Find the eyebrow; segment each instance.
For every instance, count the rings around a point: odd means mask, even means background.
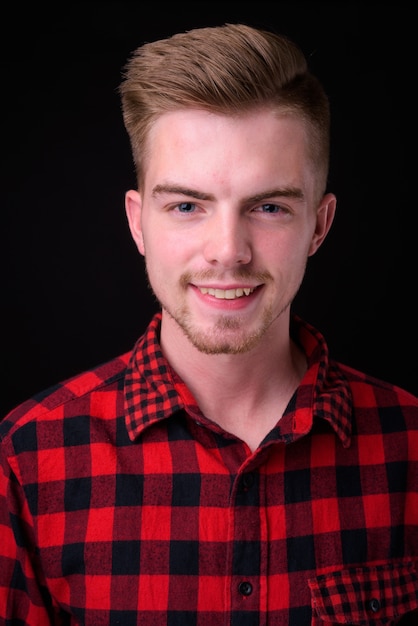
[[[152,191],[152,196],[155,197],[160,194],[169,193],[182,195],[192,197],[196,199],[203,200],[214,201],[215,197],[211,194],[201,192],[190,188],[184,187],[180,185],[170,184],[157,184]]]
[[[289,186],[285,187],[277,188],[263,191],[250,197],[246,200],[249,202],[258,202],[263,200],[267,198],[276,197],[288,198],[295,199],[304,200],[304,195],[302,189],[296,187]]]
[[[214,201],[216,197],[212,194],[206,193],[176,184],[157,184],[152,191],[152,196],[155,197],[160,194],[169,193],[182,195],[194,198],[200,200]],[[258,202],[268,198],[277,197],[296,199],[302,200],[305,198],[301,188],[290,186],[269,189],[248,197],[244,201],[248,203]]]

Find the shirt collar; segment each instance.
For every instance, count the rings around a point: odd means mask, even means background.
[[[349,447],[351,439],[353,400],[350,386],[339,364],[335,361],[330,359],[328,346],[323,335],[313,326],[296,315],[291,318],[291,336],[305,353],[307,361],[307,370],[301,382],[288,407],[287,411],[294,411],[295,426],[294,431],[304,434],[311,429],[314,418],[319,418],[327,421],[332,427],[341,440],[344,447]]]
[[[352,402],[350,388],[337,363],[329,361],[328,348],[324,338],[315,328],[297,316],[293,316],[291,324],[292,337],[305,353],[307,360],[307,370],[283,417],[292,421],[292,427],[286,440],[290,441],[307,433],[312,427],[314,417],[327,420],[346,447],[350,444]],[[133,441],[150,425],[168,418],[176,412],[184,409],[192,414],[198,414],[198,409],[192,396],[181,382],[162,353],[159,341],[161,321],[161,312],[157,312],[154,316],[145,332],[135,345],[127,369],[125,379],[125,406],[126,426],[130,437]],[[281,419],[276,427],[280,430]],[[271,439],[276,434],[273,429]]]

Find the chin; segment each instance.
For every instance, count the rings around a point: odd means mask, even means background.
[[[248,329],[244,332],[238,328],[234,330],[230,328],[221,330],[216,328],[206,332],[184,327],[182,329],[186,336],[195,348],[200,352],[213,355],[220,354],[241,354],[249,352],[259,344],[268,327],[264,326],[255,332],[249,334]]]

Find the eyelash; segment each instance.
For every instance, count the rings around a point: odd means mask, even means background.
[[[270,214],[276,214],[280,212],[288,212],[288,210],[280,205],[272,203],[265,203],[255,208],[254,211],[259,212]],[[181,202],[173,208],[179,212],[179,213],[183,213],[190,214],[194,212],[196,208],[196,204],[189,202]],[[269,208],[270,210],[264,211],[265,208]],[[189,210],[184,210],[185,207]]]
[[[265,211],[270,214],[277,213],[285,209],[279,205],[277,205],[273,203],[266,203],[254,210],[258,211],[258,209],[261,209],[260,213],[261,212],[265,212],[263,209],[267,207],[272,208],[275,210],[271,210]]]

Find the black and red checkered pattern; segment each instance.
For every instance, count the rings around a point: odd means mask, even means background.
[[[416,626],[418,606],[418,399],[413,395],[330,360],[325,340],[313,327],[294,317],[291,331],[308,356],[308,370],[282,418],[254,453],[243,443],[204,417],[186,388],[163,357],[158,343],[160,314],[156,315],[132,352],[67,381],[16,408],[0,422],[1,451],[0,498],[0,626],[39,626],[58,625],[109,626],[329,626],[333,624],[398,624]]]

